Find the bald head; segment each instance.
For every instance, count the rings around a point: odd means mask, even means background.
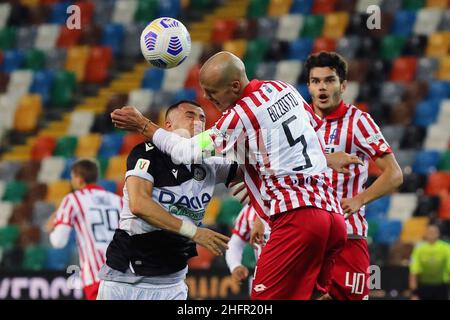
[[[238,99],[248,82],[244,64],[241,59],[231,53],[226,51],[222,51],[214,55],[205,62],[200,71],[200,84],[205,91],[205,95],[221,110],[226,108],[225,104],[229,105],[233,103]],[[216,98],[214,94],[219,92]]]

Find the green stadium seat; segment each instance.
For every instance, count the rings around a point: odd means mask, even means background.
[[[13,247],[19,236],[19,229],[17,225],[9,225],[0,228],[0,248],[5,249],[9,249]]]
[[[249,78],[253,78],[255,74],[258,65],[263,59],[269,47],[269,42],[265,39],[260,39],[256,39],[251,41],[247,43],[246,53],[244,57],[244,61]]]
[[[136,22],[143,22],[147,23],[157,17],[159,1],[157,0],[139,0],[137,9],[136,9],[135,13],[135,17],[134,17]]]
[[[206,10],[212,8],[213,4],[214,6],[214,1],[212,0],[191,0],[190,3],[190,8],[198,10]],[[145,0],[143,1],[147,1],[149,0]]]
[[[15,44],[16,34],[16,28],[12,27],[7,27],[0,30],[0,49],[4,49],[2,50],[14,48]]]
[[[403,0],[403,9],[408,10],[417,10],[423,8],[425,4],[425,0]]]
[[[107,169],[109,164],[109,159],[104,157],[97,157],[98,163],[99,161],[100,173],[100,177],[98,178],[105,178]]]
[[[441,171],[450,171],[450,150],[447,150],[442,154],[438,168]]]
[[[379,54],[380,54],[381,59],[390,61],[400,56],[402,52],[402,50],[406,42],[406,38],[402,36],[396,35],[388,35],[384,37],[383,37],[381,41]]]
[[[247,8],[247,17],[255,18],[267,16],[267,13],[269,2],[269,0],[250,0],[250,1]]]
[[[66,136],[59,139],[55,148],[54,152],[54,156],[73,157],[76,149],[77,143],[77,137],[73,136]]]
[[[73,97],[73,92],[75,87],[76,81],[76,77],[74,72],[70,72],[62,70],[55,73],[54,79],[51,91],[51,104],[57,107],[68,107],[72,101]]]
[[[35,246],[30,246],[25,249],[23,264],[22,266],[24,270],[27,270],[38,271],[42,270],[47,257],[47,253],[48,249],[46,247],[37,245]]]
[[[233,227],[235,220],[235,219],[241,210],[242,208],[242,204],[236,199],[232,197],[225,199],[222,201],[218,216],[216,221],[218,224],[222,224],[227,226],[231,228]]]
[[[322,35],[322,31],[324,24],[324,20],[325,22],[324,16],[320,15],[311,15],[305,17],[303,28],[301,32],[301,37],[305,37],[314,38],[319,37]]]
[[[28,189],[26,183],[22,181],[10,181],[6,186],[6,188],[3,197],[2,201],[9,201],[15,203],[21,202],[25,197],[27,193]]]
[[[24,68],[35,70],[39,70],[43,68],[45,63],[45,56],[44,52],[38,49],[32,49],[28,50],[25,54],[24,59]]]

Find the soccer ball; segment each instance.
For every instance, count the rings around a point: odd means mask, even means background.
[[[148,24],[141,34],[140,41],[141,51],[145,59],[152,65],[156,67],[166,69],[175,67],[181,64],[189,55],[191,48],[191,41],[189,33],[185,26],[179,21],[173,18],[163,17],[154,20]]]

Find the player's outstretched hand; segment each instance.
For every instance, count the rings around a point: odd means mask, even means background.
[[[111,114],[112,121],[117,128],[123,129],[129,131],[134,131],[141,132],[145,125],[149,120],[144,117],[141,112],[134,107],[130,106],[125,106],[119,109],[115,109]]]
[[[336,171],[340,173],[348,174],[350,172],[347,167],[352,164],[364,165],[364,163],[355,155],[351,155],[341,151],[329,154],[326,155],[327,163],[328,167],[329,167]]]
[[[247,278],[249,274],[249,270],[244,266],[241,265],[234,268],[231,274],[233,280],[237,282],[237,283],[241,283],[243,281]]]
[[[223,252],[227,250],[228,246],[227,244],[230,239],[229,237],[206,228],[199,227],[196,232],[192,240],[198,244],[206,248],[210,251],[217,256],[223,255]]]

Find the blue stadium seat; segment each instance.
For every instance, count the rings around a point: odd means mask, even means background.
[[[61,179],[70,180],[71,178],[71,168],[73,164],[76,160],[76,158],[72,157],[65,159],[65,164],[64,169],[61,175]]]
[[[386,217],[390,204],[390,196],[384,196],[368,204],[365,209],[366,218],[369,219],[383,219]]]
[[[173,96],[173,103],[174,103],[181,100],[191,100],[195,101],[196,99],[196,91],[193,89],[179,89]]]
[[[142,80],[141,87],[146,89],[159,90],[161,89],[162,83],[164,76],[164,71],[161,69],[154,68],[146,70],[144,76]]]
[[[67,20],[68,16],[67,11],[67,7],[71,5],[72,4],[68,1],[64,1],[64,2],[57,3],[51,6],[50,23],[61,24],[65,24]]]
[[[38,71],[34,73],[34,76],[32,84],[30,90],[31,93],[37,93],[41,95],[42,99],[44,105],[47,105],[50,100],[50,95],[52,84],[53,76],[53,72],[49,70],[44,70],[46,71]]]
[[[392,32],[395,34],[401,35],[408,36],[411,34],[416,18],[416,13],[415,11],[407,10],[403,10],[401,11],[397,11],[395,14],[394,23],[392,28]]]
[[[111,23],[104,26],[102,38],[102,44],[104,45],[111,46],[113,51],[113,55],[116,56],[121,53],[122,47],[122,43],[124,32],[124,27],[122,24],[116,23]]]
[[[428,93],[427,98],[430,99],[445,99],[449,97],[450,97],[450,82],[446,81],[441,81],[433,80],[428,83]]]
[[[4,53],[3,62],[1,66],[1,70],[5,72],[12,72],[21,67],[23,63],[24,57],[24,53],[20,50],[15,49],[11,50],[8,50],[4,51]]]
[[[397,220],[380,220],[378,225],[378,229],[374,237],[374,240],[376,243],[390,245],[394,243],[398,239],[402,229],[402,225],[401,221]]]
[[[102,139],[102,143],[98,152],[98,156],[108,158],[113,156],[118,155],[123,142],[123,134],[121,133],[112,133],[108,134],[104,134]]]
[[[305,61],[310,53],[311,53],[313,46],[313,40],[309,38],[302,38],[292,41],[289,45],[288,58],[291,59],[300,60]]]
[[[159,1],[158,14],[159,17],[170,17],[177,18],[179,14],[181,9],[180,2],[179,0],[167,0],[163,1]]]
[[[424,150],[417,153],[415,161],[413,165],[413,171],[417,173],[424,174],[428,174],[431,172],[435,171],[440,159],[440,153],[437,151],[428,151]]]
[[[414,120],[413,124],[419,127],[427,127],[435,122],[439,113],[440,105],[440,100],[435,99],[431,100],[425,100],[418,103],[416,107]]]
[[[290,10],[291,13],[310,14],[311,12],[312,7],[313,3],[313,0],[293,0]]]
[[[109,180],[101,180],[97,183],[106,190],[110,192],[115,193],[117,188],[117,183],[115,181]]]
[[[44,264],[44,268],[48,270],[65,270],[70,263],[71,255],[75,247],[76,243],[76,235],[73,229],[70,237],[69,242],[64,248],[60,249],[49,248],[47,254],[46,260]]]
[[[304,99],[309,103],[311,102],[311,97],[309,93],[308,88],[306,84],[300,84],[296,86],[297,91],[301,94]]]

